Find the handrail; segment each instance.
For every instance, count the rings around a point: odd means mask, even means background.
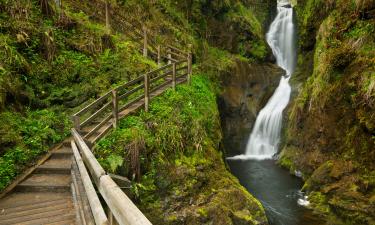
[[[74,138],[74,140],[81,152],[83,161],[88,168],[93,179],[100,193],[104,199],[107,205],[120,225],[152,225],[151,223],[144,215],[112,179],[111,177],[106,174],[104,170],[100,165],[91,151],[78,132],[73,128],[71,132]]]
[[[186,75],[189,82],[191,74],[191,53],[186,57],[176,57],[179,59],[172,59],[172,53],[167,57],[161,55],[161,50],[158,46],[158,63],[160,63],[162,57],[168,58],[168,64],[160,67],[144,74],[134,79],[111,90],[73,115],[74,127],[71,131],[73,136],[72,146],[75,158],[80,171],[86,192],[89,199],[89,204],[95,219],[95,223],[101,225],[108,225],[108,220],[104,213],[94,189],[92,185],[94,183],[99,191],[105,202],[120,225],[151,225],[151,223],[107,174],[98,162],[92,152],[88,144],[93,144],[106,135],[112,128],[116,128],[119,118],[127,108],[132,107],[138,108],[144,106],[145,111],[148,111],[149,103],[153,92],[171,83],[174,90],[177,84],[177,80]],[[85,172],[86,167],[91,175],[92,183],[87,171]],[[80,120],[83,115],[85,120],[80,124]],[[86,135],[80,134],[80,130],[85,131]],[[87,129],[91,123],[94,127]],[[119,107],[119,103],[124,105]],[[93,124],[94,121],[99,124]],[[163,81],[158,81],[164,79]]]
[[[82,181],[88,200],[96,225],[109,225],[109,222],[103,208],[92,183],[83,161],[77,147],[76,143],[72,139],[71,144],[71,145],[74,157],[78,167]]]
[[[78,112],[72,115],[75,116],[80,116],[87,112],[94,107],[103,102],[106,98],[110,97],[111,93],[111,91],[108,92],[99,98],[82,109]]]

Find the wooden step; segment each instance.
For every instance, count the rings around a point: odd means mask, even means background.
[[[6,209],[18,207],[25,206],[32,204],[33,205],[37,203],[37,204],[41,204],[46,202],[57,201],[65,199],[71,200],[71,198],[72,198],[70,193],[52,193],[46,192],[48,193],[32,192],[26,193],[16,192],[13,192],[0,200],[0,216],[1,214],[2,209]]]
[[[34,173],[37,174],[70,174],[71,167],[72,161],[72,156],[67,157],[61,156],[57,156],[59,157],[52,157],[44,163],[35,169]],[[61,155],[65,155],[65,153],[61,151]]]
[[[68,158],[74,155],[73,154],[73,153],[71,148],[69,147],[62,147],[59,149],[55,150],[50,153],[52,153],[51,158]]]
[[[65,209],[68,207],[72,208],[73,207],[72,203],[68,201],[63,199],[63,200],[49,202],[41,203],[43,204],[38,204],[28,205],[28,207],[17,207],[8,209],[4,209],[5,214],[3,215],[0,214],[0,219],[3,220],[22,217],[31,216],[37,214],[45,213],[47,208],[49,211]]]
[[[16,191],[21,192],[41,192],[46,191],[61,192],[70,191],[71,180],[71,176],[70,175],[60,174],[34,174],[15,187]]]
[[[70,207],[65,209],[53,210],[52,211],[48,210],[42,213],[40,213],[32,215],[17,217],[10,219],[1,220],[0,225],[9,225],[13,224],[22,225],[42,225],[52,223],[60,222],[60,224],[65,224],[65,221],[74,221],[76,215],[75,214]]]

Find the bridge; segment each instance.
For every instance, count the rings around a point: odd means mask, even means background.
[[[110,174],[105,171],[98,162],[92,152],[93,146],[111,130],[116,128],[120,119],[143,108],[147,112],[151,100],[170,88],[175,89],[177,85],[190,81],[192,73],[192,54],[169,45],[153,47],[149,45],[147,30],[143,28],[143,32],[136,31],[142,38],[141,50],[144,56],[154,58],[158,63],[159,67],[109,91],[99,98],[87,105],[72,116],[74,126],[71,130],[71,136],[50,150],[46,155],[42,157],[36,165],[30,168],[3,192],[0,196],[0,225],[16,224],[20,225],[43,224],[73,224],[86,225],[90,224],[103,225],[119,224],[124,225],[150,225],[150,222],[116,183]]]

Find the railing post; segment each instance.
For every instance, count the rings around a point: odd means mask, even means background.
[[[113,117],[113,127],[116,128],[117,128],[118,122],[118,103],[117,92],[116,90],[112,90],[112,99],[113,107],[112,111]]]
[[[144,77],[144,91],[145,97],[144,101],[145,105],[145,111],[148,112],[149,106],[149,84],[150,86],[149,81],[149,75],[147,72]]]
[[[189,51],[187,61],[188,65],[187,72],[188,74],[187,77],[188,75],[187,79],[189,84],[191,83],[192,69],[192,55]]]
[[[188,62],[188,67],[187,71],[188,75],[187,79],[189,84],[191,83],[192,69],[192,44],[189,44],[188,47],[188,54],[187,58]]]
[[[157,61],[159,68],[161,65],[161,47],[162,46],[158,45],[157,50]]]
[[[81,129],[80,124],[80,120],[79,116],[72,116],[73,125],[76,131],[79,132],[80,132]]]
[[[171,58],[172,56],[170,52],[172,51],[169,47],[168,50],[168,56],[167,54],[168,60],[168,65],[171,64]]]
[[[144,43],[142,44],[144,44],[143,49],[143,56],[147,57],[148,55],[148,48],[147,50],[148,46],[147,31],[146,26],[143,26],[144,39]]]
[[[176,88],[176,63],[173,63],[172,68],[172,87],[174,91]]]

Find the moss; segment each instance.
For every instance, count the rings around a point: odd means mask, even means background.
[[[311,192],[309,195],[309,200],[316,213],[320,214],[321,215],[327,215],[331,211],[329,206],[327,204],[327,200],[325,195],[319,192]]]
[[[266,222],[264,211],[260,203],[247,192],[227,170],[222,159],[222,154],[217,150],[221,137],[218,110],[216,105],[215,90],[210,81],[203,75],[193,77],[191,86],[187,85],[178,86],[177,92],[168,91],[160,97],[151,102],[149,113],[141,112],[135,116],[124,119],[120,124],[120,128],[98,143],[96,154],[101,161],[104,167],[108,166],[105,162],[106,157],[111,154],[121,154],[125,159],[128,152],[127,146],[134,141],[135,129],[145,142],[145,147],[141,151],[140,159],[142,172],[139,182],[134,183],[133,192],[141,209],[154,224],[200,224],[208,222],[219,224],[225,221],[229,224],[241,224],[234,221],[248,221],[244,224],[254,224]],[[130,167],[121,171],[131,171]]]

